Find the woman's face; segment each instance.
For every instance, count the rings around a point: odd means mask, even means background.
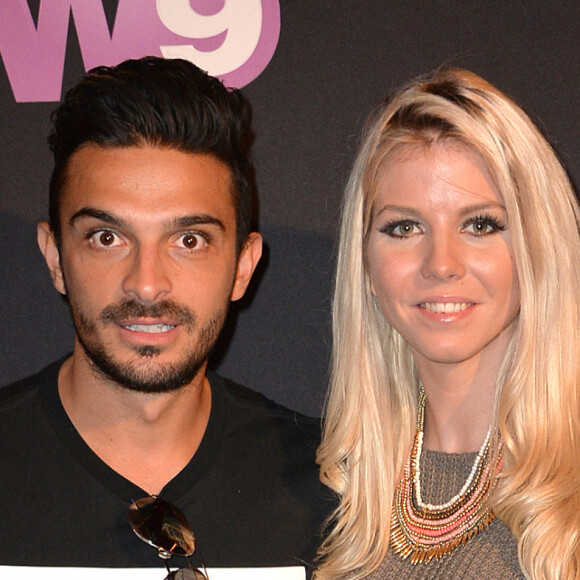
[[[496,188],[481,157],[467,148],[448,143],[422,147],[410,147],[387,162],[380,170],[367,248],[367,259],[372,291],[386,319],[410,345],[419,368],[425,363],[461,363],[465,361],[498,365],[503,358],[509,337],[508,329],[519,311],[520,297],[507,216],[502,197]]]

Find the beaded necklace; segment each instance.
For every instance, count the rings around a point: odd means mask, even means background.
[[[438,559],[452,552],[455,548],[486,528],[496,518],[488,503],[488,499],[494,487],[496,478],[490,476],[490,467],[489,463],[491,454],[489,430],[479,451],[468,478],[459,492],[444,504],[434,505],[423,501],[421,495],[420,470],[420,460],[423,442],[426,395],[421,387],[418,403],[417,429],[410,455],[395,495],[391,520],[390,543],[395,552],[404,559],[411,558],[411,564],[428,563],[434,558]],[[495,476],[500,472],[502,461],[502,448],[500,443]]]

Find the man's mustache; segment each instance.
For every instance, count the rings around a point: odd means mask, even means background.
[[[100,320],[106,324],[117,323],[121,323],[134,318],[146,318],[163,319],[171,321],[171,323],[194,327],[197,320],[195,313],[187,307],[181,306],[172,301],[162,301],[151,304],[144,304],[134,300],[128,300],[117,304],[113,304],[104,308],[99,317]]]

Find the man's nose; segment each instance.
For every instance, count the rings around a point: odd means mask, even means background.
[[[123,290],[129,298],[136,299],[144,303],[153,303],[171,292],[172,287],[170,279],[167,272],[167,264],[162,252],[158,247],[154,245],[138,247],[131,258],[126,275],[123,281]]]

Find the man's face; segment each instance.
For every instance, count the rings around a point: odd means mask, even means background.
[[[60,256],[47,223],[39,224],[39,243],[47,261],[57,290],[68,297],[77,334],[75,351],[103,376],[127,388],[147,392],[161,392],[175,389],[191,381],[204,365],[222,327],[230,301],[242,297],[261,253],[261,238],[253,233],[237,260],[236,253],[236,219],[232,197],[231,172],[227,166],[212,156],[148,146],[108,149],[86,144],[70,159],[60,213],[62,232]]]

